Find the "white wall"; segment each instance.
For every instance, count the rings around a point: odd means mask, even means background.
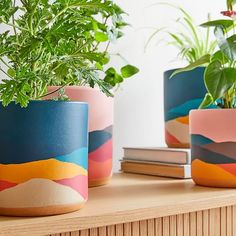
[[[148,37],[153,30],[142,28],[145,27],[153,27],[160,28],[167,25],[171,25],[173,20],[178,17],[178,13],[163,6],[151,6],[159,0],[115,0],[125,11],[129,13],[127,20],[132,24],[132,28],[127,28],[125,37],[117,45],[113,46],[113,50],[120,53],[131,63],[139,67],[141,72],[135,78],[127,80],[116,94],[115,101],[114,144],[114,169],[116,172],[119,168],[119,164],[118,160],[122,158],[122,146],[164,146],[163,111],[163,86],[162,75],[164,70],[174,68],[183,64],[172,61],[176,56],[176,50],[169,46],[155,46],[149,47],[148,51],[144,54],[144,46]],[[208,12],[212,13],[212,18],[220,17],[219,12],[226,8],[224,0],[200,0],[196,1],[190,0],[173,0],[169,2],[180,5],[188,11],[199,24],[205,21],[207,16]]]

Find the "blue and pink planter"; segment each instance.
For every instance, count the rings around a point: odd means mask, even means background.
[[[112,154],[113,148],[112,141],[113,119],[113,98],[109,97],[105,95],[98,89],[88,87],[72,86],[66,86],[65,89],[65,94],[73,101],[79,101],[88,103],[89,107],[89,152],[88,161],[89,159],[88,173],[89,187],[100,186],[106,184],[110,181],[112,174]],[[47,91],[52,92],[59,88],[55,86],[53,87],[49,87]],[[51,94],[49,98],[57,97],[57,93],[53,93],[55,94]]]

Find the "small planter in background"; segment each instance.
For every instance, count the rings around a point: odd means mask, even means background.
[[[192,155],[192,177],[196,184],[213,187],[236,187],[236,128],[235,124],[236,116],[236,109],[210,109],[208,110],[197,110],[191,111],[190,116],[191,149]]]
[[[34,101],[29,103],[28,108],[22,108],[18,105],[11,103],[6,107],[0,106],[0,147],[1,151],[0,164],[0,215],[27,216],[39,216],[60,214],[74,211],[80,209],[86,202],[88,195],[87,164],[88,149],[87,144],[88,109],[87,104],[76,102],[44,101]]]
[[[89,166],[88,171],[89,187],[99,186],[108,183],[112,175],[112,137],[113,115],[113,98],[108,97],[104,94],[98,89],[88,87],[72,86],[68,86],[64,88],[65,90],[65,94],[73,101],[78,101],[87,102],[89,106]],[[48,93],[55,91],[60,87],[52,86],[48,88]],[[57,93],[50,94],[50,98],[57,97]]]
[[[171,148],[189,148],[190,144],[189,131],[189,113],[191,109],[197,109],[201,103],[205,95],[206,91],[203,78],[205,67],[200,67],[190,71],[181,73],[174,76],[170,78],[175,70],[169,70],[164,73],[164,103],[165,125],[165,136],[166,144]]]

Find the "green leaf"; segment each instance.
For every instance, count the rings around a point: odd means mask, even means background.
[[[233,20],[229,20],[221,19],[223,20],[219,20],[209,21],[202,24],[199,26],[206,27],[219,27],[219,26],[224,28],[225,29],[226,29],[233,26],[234,25],[234,21]]]
[[[224,31],[222,27],[216,27],[215,30],[215,34],[217,41],[218,44],[221,50],[229,60],[236,60],[236,44],[235,46],[236,39],[236,35],[231,36],[233,37],[227,38],[225,36]]]
[[[94,30],[98,30],[99,29],[98,24],[96,21],[92,21],[92,25]]]
[[[206,108],[214,103],[214,100],[212,96],[210,95],[212,94],[207,93],[204,98],[202,102],[199,107],[199,109],[203,109]]]
[[[105,74],[108,75],[115,75],[116,74],[116,70],[112,67],[111,67],[105,71]]]
[[[94,35],[94,36],[96,40],[96,41],[100,42],[104,42],[108,41],[109,37],[108,39],[108,35],[102,32],[96,31]]]
[[[10,68],[9,68],[7,72],[7,74],[11,77],[15,77],[16,73],[14,69]]]
[[[216,60],[220,61],[222,65],[223,65],[229,62],[228,58],[226,58],[225,54],[220,50],[218,50],[218,51],[214,53],[211,57],[211,61],[216,61]]]
[[[103,66],[99,63],[97,61],[95,65],[98,70],[103,70]]]
[[[220,62],[221,61],[214,61],[209,64],[210,65],[206,68],[204,78],[206,87],[208,91],[211,95],[214,101],[218,99],[223,97],[228,90],[232,87],[236,80],[236,69],[234,68],[224,68]]]
[[[139,71],[140,70],[136,67],[131,65],[127,65],[121,68],[121,74],[124,78],[128,78],[138,73]]]
[[[124,80],[122,76],[117,73],[116,72],[114,79],[115,83],[118,84],[123,82]]]
[[[211,56],[208,54],[207,54],[196,61],[185,67],[177,70],[173,72],[170,78],[171,78],[176,75],[182,72],[190,71],[200,66],[204,66],[203,65],[210,62],[210,60]]]

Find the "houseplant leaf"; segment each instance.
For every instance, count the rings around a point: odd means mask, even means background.
[[[214,32],[219,46],[221,50],[225,55],[228,59],[232,60],[236,60],[236,48],[235,44],[236,36],[234,35],[228,38],[225,37],[224,30],[223,28],[219,26],[220,27],[216,27]]]
[[[104,42],[108,41],[108,35],[102,32],[96,31],[94,36],[97,41],[100,42]]]
[[[216,27],[220,26],[226,29],[232,27],[234,25],[234,21],[233,20],[229,20],[224,19],[220,20],[209,21],[202,24],[199,26],[206,27]]]
[[[139,71],[140,70],[136,67],[131,65],[127,65],[121,68],[121,73],[124,78],[128,78],[138,73]]]
[[[170,78],[171,78],[177,74],[181,73],[182,72],[190,71],[198,67],[210,62],[210,60],[211,56],[208,54],[204,56],[199,59],[193,63],[183,68],[177,70],[173,72]]]
[[[229,89],[232,87],[236,80],[236,69],[234,68],[224,68],[220,62],[221,61],[212,61],[206,69],[204,77],[206,87],[208,91],[212,97],[215,102],[218,99],[223,97],[227,91]]]
[[[213,105],[214,100],[212,96],[210,95],[212,94],[207,93],[204,98],[201,104],[200,103],[199,109],[202,109],[207,107],[211,105],[212,103]]]

